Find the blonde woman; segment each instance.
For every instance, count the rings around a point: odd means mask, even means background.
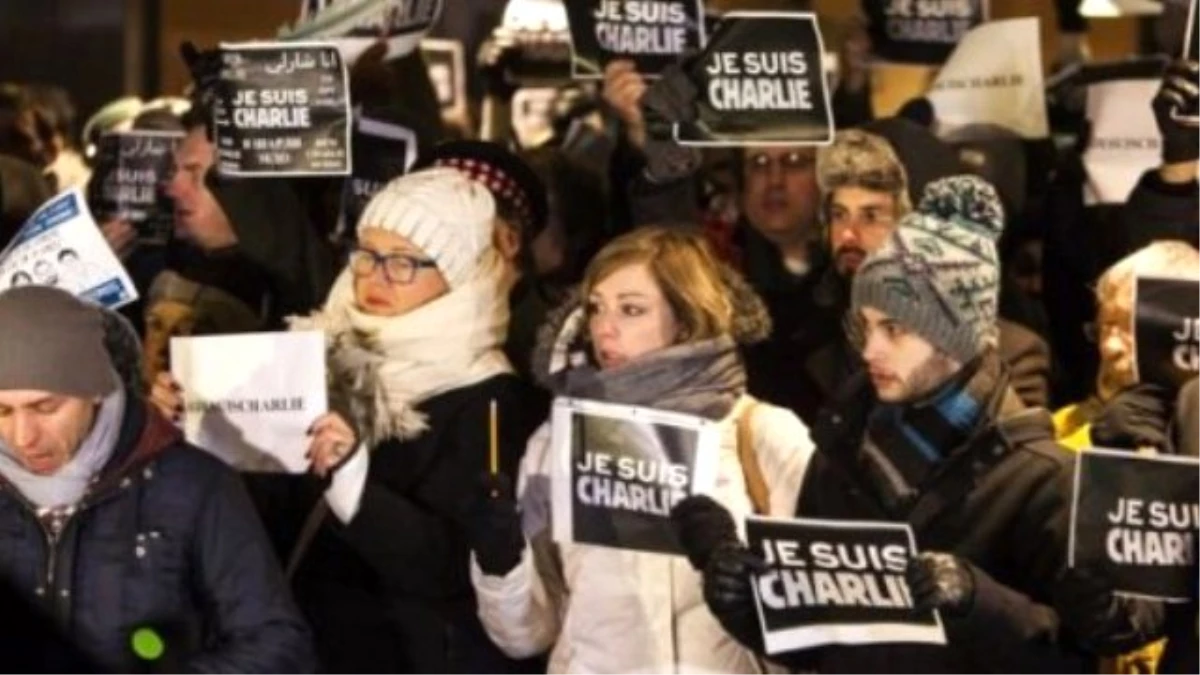
[[[534,356],[534,372],[556,395],[655,408],[719,421],[722,430],[714,498],[738,518],[752,512],[751,490],[765,485],[768,498],[759,510],[787,516],[813,448],[806,428],[790,411],[755,402],[747,394],[738,343],[763,339],[770,327],[762,304],[737,277],[723,272],[700,237],[675,230],[649,227],[618,238],[602,249],[586,270],[581,295],[550,316]],[[511,657],[525,657],[550,649],[550,672],[750,672],[758,668],[750,653],[725,634],[704,604],[700,578],[686,558],[550,541],[552,432],[546,424],[530,439],[517,481],[518,497],[484,499],[474,515],[472,574],[483,625],[494,642]],[[742,451],[756,466],[744,466],[738,455],[739,422],[751,447]]]

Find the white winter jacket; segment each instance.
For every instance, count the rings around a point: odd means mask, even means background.
[[[513,658],[530,657],[552,647],[549,672],[757,673],[762,669],[752,654],[726,634],[704,604],[701,577],[683,557],[552,542],[548,519],[533,514],[550,512],[551,432],[545,424],[531,437],[519,471],[518,490],[528,544],[517,567],[504,577],[485,576],[472,558],[472,575],[477,595],[479,616],[492,641]],[[806,428],[791,411],[759,403],[748,417],[755,453],[770,492],[770,515],[792,517],[798,490],[814,448]],[[737,450],[737,421],[752,398],[743,396],[723,423],[717,483],[712,497],[731,511],[739,527],[752,508]],[[540,521],[531,533],[531,519]]]

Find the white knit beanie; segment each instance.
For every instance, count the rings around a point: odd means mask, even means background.
[[[494,199],[487,189],[453,168],[431,168],[396,178],[380,190],[368,203],[357,224],[359,234],[366,228],[378,228],[403,236],[421,249],[434,261],[452,289],[459,287],[471,277],[483,253],[493,246]]]

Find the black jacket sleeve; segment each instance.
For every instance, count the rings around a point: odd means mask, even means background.
[[[205,491],[207,497],[198,516],[193,545],[198,596],[203,600],[215,638],[183,665],[186,670],[200,672],[313,672],[316,666],[310,630],[294,605],[289,591],[260,521],[238,476],[222,466]]]
[[[1194,246],[1200,246],[1200,191],[1196,181],[1179,184],[1170,184],[1163,181],[1155,169],[1144,173],[1128,200],[1122,215],[1121,233],[1125,240],[1121,250],[1128,253],[1159,239],[1176,239],[1185,241]]]
[[[448,569],[450,562],[461,556],[465,560],[469,549],[463,521],[478,480],[488,468],[489,442],[489,399],[476,395],[446,421],[435,459],[424,469],[410,493],[402,493],[368,475],[358,512],[343,530],[343,536],[390,587],[420,588],[424,579],[432,587],[445,579],[466,574],[467,569]],[[521,423],[523,399],[509,389],[496,391],[501,470],[514,477],[529,434],[529,425]]]

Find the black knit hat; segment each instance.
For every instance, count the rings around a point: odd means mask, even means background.
[[[521,158],[501,145],[491,142],[468,140],[459,140],[439,143],[418,160],[413,170],[434,166],[455,168],[488,188],[497,203],[499,213],[517,221],[511,224],[518,226],[524,241],[532,241],[546,227],[548,216],[548,205],[546,189],[539,177]]]

